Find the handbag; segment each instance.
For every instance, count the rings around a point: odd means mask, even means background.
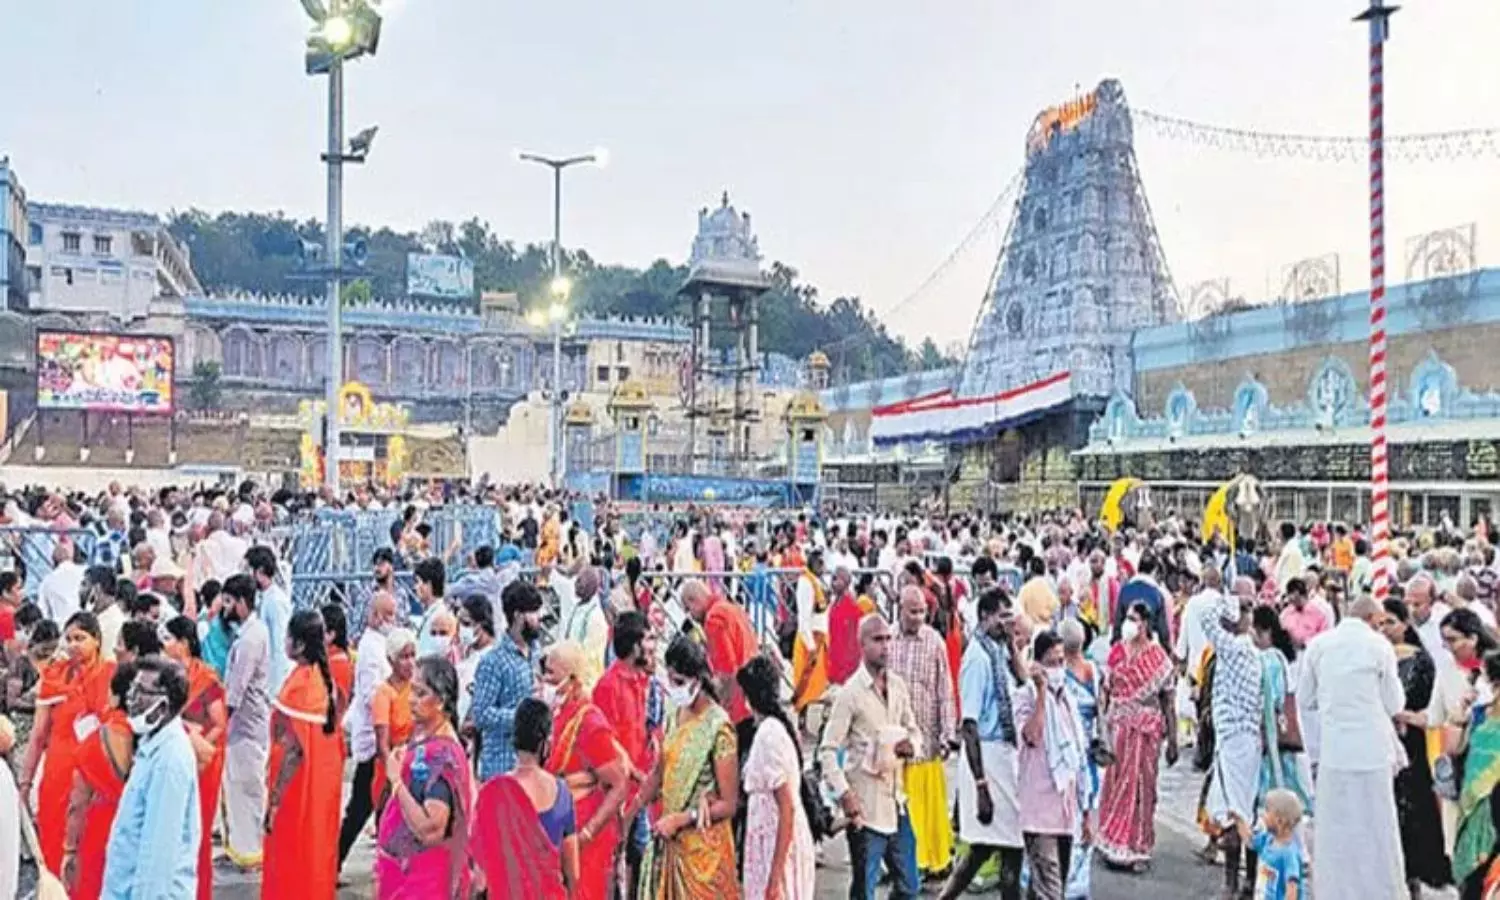
[[[814,842],[821,841],[834,835],[834,813],[824,801],[819,772],[819,768],[815,766],[813,771],[803,771],[799,787],[800,798]]]
[[[1305,744],[1300,725],[1299,714],[1295,702],[1284,704],[1284,713],[1276,717],[1277,741],[1278,748],[1281,752],[1298,753],[1305,751]]]
[[[1107,737],[1107,728],[1101,724],[1098,734],[1090,741],[1088,748],[1088,757],[1093,764],[1100,768],[1107,768],[1117,761],[1116,755]]]

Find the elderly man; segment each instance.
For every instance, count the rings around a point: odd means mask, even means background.
[[[919,894],[914,835],[900,776],[907,762],[921,753],[921,736],[905,680],[889,669],[891,630],[883,618],[873,614],[862,620],[859,631],[864,664],[837,695],[818,752],[825,778],[851,823],[846,833],[852,871],[849,900],[874,900],[882,866],[892,874],[891,899],[914,900]],[[841,752],[849,766],[840,763]]]
[[[1453,659],[1442,638],[1441,623],[1451,611],[1450,607],[1438,598],[1436,584],[1430,575],[1418,572],[1407,582],[1405,590],[1405,601],[1411,613],[1420,642],[1437,666],[1441,675],[1443,668],[1454,664]]]
[[[952,864],[953,840],[944,763],[956,742],[956,711],[952,679],[944,640],[927,622],[928,609],[923,591],[914,585],[901,590],[899,628],[889,651],[890,672],[901,677],[909,689],[913,710],[922,738],[922,752],[906,764],[905,786],[916,843],[917,868],[927,877],[942,877]]]
[[[1254,602],[1235,596],[1221,598],[1215,608],[1200,610],[1200,625],[1216,656],[1211,688],[1215,749],[1206,805],[1210,825],[1221,832],[1220,842],[1225,852],[1225,896],[1237,896],[1240,889],[1242,834],[1255,825],[1255,805],[1259,787],[1261,746],[1261,665],[1259,653],[1247,633]]]
[[[345,716],[345,725],[351,736],[350,750],[356,763],[352,789],[344,811],[339,844],[340,867],[373,812],[372,792],[377,746],[373,722],[373,700],[377,687],[388,679],[392,670],[387,657],[385,636],[397,623],[397,605],[394,594],[378,590],[372,597],[365,627],[358,644],[353,696]]]
[[[604,672],[610,637],[612,609],[600,592],[602,580],[600,570],[591,566],[584,566],[575,579],[576,603],[570,613],[563,631],[563,638],[575,641],[583,647],[585,653],[584,668],[579,674],[586,691],[591,692]]]
[[[1393,647],[1371,624],[1382,609],[1372,599],[1359,598],[1337,628],[1311,645],[1303,659],[1298,698],[1321,716],[1324,752],[1316,774],[1317,807],[1313,894],[1321,900],[1365,900],[1369,898],[1406,896],[1403,851],[1399,832],[1393,781],[1397,745],[1392,729],[1391,718],[1404,708],[1405,696]]]

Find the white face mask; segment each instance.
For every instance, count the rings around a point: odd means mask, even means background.
[[[1135,640],[1139,634],[1139,624],[1133,620],[1128,620],[1122,624],[1122,637],[1125,642],[1130,642]]]
[[[680,709],[690,707],[696,700],[699,688],[697,684],[689,684],[683,685],[669,684],[667,691],[667,696],[674,706]]]
[[[559,701],[559,691],[557,686],[549,682],[542,682],[539,689],[538,698],[550,708],[555,709]]]
[[[159,697],[141,713],[127,717],[133,733],[139,736],[143,736],[151,732],[156,723],[152,721],[152,717],[166,702],[166,697]]]
[[[1060,689],[1065,684],[1065,669],[1061,666],[1051,666],[1046,668],[1046,676],[1049,687],[1054,690]]]

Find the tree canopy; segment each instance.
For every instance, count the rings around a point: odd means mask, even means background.
[[[951,365],[955,361],[928,338],[915,350],[887,330],[858,297],[839,296],[824,302],[816,287],[801,281],[796,269],[777,260],[768,269],[773,288],[761,300],[761,349],[800,359],[820,348],[830,357],[835,381],[856,381]],[[321,223],[313,220],[298,222],[282,214],[189,211],[172,215],[169,230],[189,247],[197,277],[209,292],[240,291],[269,294],[318,294],[322,285],[295,277],[301,267],[300,250],[303,240],[321,246],[325,239]],[[368,292],[376,298],[404,297],[406,256],[412,251],[462,255],[473,262],[476,290],[517,292],[523,308],[544,300],[551,270],[549,246],[502,239],[483,220],[472,218],[459,224],[434,220],[417,233],[359,226],[348,228],[348,238],[363,237],[368,245]],[[572,303],[582,314],[594,317],[633,317],[686,318],[686,303],[676,295],[687,276],[686,267],[660,258],[644,269],[596,261],[584,249],[564,249],[563,267],[573,281]]]

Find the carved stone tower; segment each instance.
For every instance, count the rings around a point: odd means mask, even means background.
[[[1027,136],[1024,187],[1015,207],[989,289],[972,335],[958,389],[960,396],[979,397],[1014,389],[1065,371],[1070,372],[1075,397],[1106,398],[1117,388],[1129,390],[1131,330],[1179,319],[1178,303],[1137,169],[1130,112],[1120,83],[1105,79],[1094,91],[1039,114]]]

